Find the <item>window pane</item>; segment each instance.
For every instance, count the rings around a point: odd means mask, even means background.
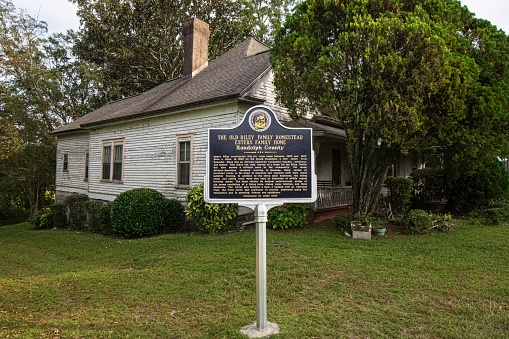
[[[89,153],[85,153],[85,180],[88,180],[89,172]]]
[[[111,161],[111,146],[104,146],[103,151],[103,163],[110,163]]]
[[[122,164],[120,163],[114,163],[113,168],[113,180],[122,180]]]
[[[114,148],[114,154],[113,175],[113,180],[121,180],[122,178],[122,163],[123,155],[122,157],[123,146],[121,145],[115,145]]]
[[[110,180],[111,160],[111,146],[104,146],[103,149],[103,156],[102,179],[106,180]]]
[[[110,178],[110,168],[111,168],[109,163],[103,163],[102,174],[102,179],[107,180],[111,179]]]
[[[186,142],[185,153],[185,157],[184,161],[190,161],[191,154],[190,143],[191,142]]]
[[[180,164],[179,165],[179,180],[178,184],[185,185],[189,185],[190,181],[189,178],[189,174],[190,164],[188,163],[182,163]]]
[[[63,157],[63,170],[66,171],[68,170],[68,154],[64,154]]]
[[[182,141],[184,142],[179,142],[179,146],[180,150],[179,155],[179,161],[190,161],[190,141]]]
[[[121,145],[115,145],[115,149],[114,160],[115,163],[122,163],[122,156],[123,146]]]

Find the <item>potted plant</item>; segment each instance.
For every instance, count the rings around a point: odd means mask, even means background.
[[[372,232],[374,236],[384,236],[386,232],[387,225],[387,221],[382,219],[378,219],[377,221],[373,223]]]
[[[364,214],[357,212],[352,217],[351,226],[352,230],[353,238],[371,239],[371,215]]]
[[[363,227],[370,226],[371,224],[372,218],[369,214],[365,214],[358,212],[352,216],[352,223],[360,224]]]

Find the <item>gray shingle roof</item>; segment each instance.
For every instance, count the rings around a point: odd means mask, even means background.
[[[207,67],[192,78],[181,77],[162,84],[144,93],[107,104],[67,125],[61,127],[51,132],[56,134],[80,130],[89,127],[119,121],[123,121],[147,116],[156,115],[209,104],[215,102],[236,98],[240,99],[247,90],[270,69],[269,48],[263,44],[252,38],[248,38],[237,46],[209,63]]]

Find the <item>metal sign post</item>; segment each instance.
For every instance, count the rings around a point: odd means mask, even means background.
[[[266,234],[267,210],[266,205],[262,203],[257,205],[254,212],[254,217],[256,225],[256,299],[257,319],[256,326],[258,331],[265,331],[267,327],[267,307],[266,284]]]
[[[265,106],[255,106],[248,110],[242,122],[236,127],[225,129],[213,128],[209,129],[209,142],[204,190],[205,201],[211,203],[235,203],[253,210],[256,228],[256,323],[242,328],[241,332],[253,339],[279,333],[279,326],[267,321],[266,231],[267,213],[271,208],[286,203],[311,203],[316,200],[317,190],[316,177],[314,169],[314,155],[312,145],[312,131],[308,128],[288,128],[280,124],[272,110]]]

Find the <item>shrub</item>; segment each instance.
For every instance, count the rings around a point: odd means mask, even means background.
[[[469,214],[472,218],[484,219],[484,223],[488,225],[497,225],[505,222],[509,222],[509,203],[496,203],[490,204],[487,208],[475,210]]]
[[[279,228],[281,229],[286,228],[292,228],[303,227],[308,224],[307,220],[308,210],[306,204],[298,204],[286,204],[285,205],[273,208],[268,212],[268,222],[274,229]]]
[[[362,212],[357,212],[352,216],[352,220],[362,222],[360,223],[366,224],[370,223],[373,219],[373,218],[370,214],[360,213]]]
[[[385,182],[386,185],[390,192],[390,199],[392,211],[397,214],[402,214],[407,213],[409,209],[412,196],[413,181],[409,178],[397,177],[388,177]]]
[[[114,202],[107,202],[102,205],[100,211],[100,215],[101,229],[103,234],[109,234],[113,233],[113,230],[111,220],[111,210],[113,203]]]
[[[503,199],[508,196],[509,186],[509,174],[502,163],[498,159],[494,159],[493,161],[483,166],[474,174],[466,176],[460,176],[448,184],[451,189],[451,196],[453,204],[465,211],[469,211],[487,206],[491,201]]]
[[[488,208],[484,210],[483,209],[483,213],[485,224],[490,225],[497,225],[506,220],[507,220],[507,212],[505,209],[499,208]]]
[[[448,231],[455,227],[454,223],[452,223],[452,214],[446,214],[442,215],[429,213],[423,210],[415,209],[416,210],[411,210],[407,217],[404,219],[404,223],[409,234],[421,234],[426,233],[433,230],[440,231]]]
[[[167,199],[159,192],[153,189],[145,188],[139,188],[124,192],[115,199],[111,208],[111,223],[114,231],[119,234],[127,238],[131,238],[154,235],[165,230],[165,223],[168,216]]]
[[[409,175],[413,182],[413,193],[412,202],[417,205],[418,205],[434,201],[438,201],[447,197],[447,184],[444,170],[440,168],[429,168],[425,169],[418,169]]]
[[[86,208],[85,203],[89,200],[88,196],[79,194],[74,194],[67,196],[64,200],[64,205],[67,207],[69,215],[69,225],[71,229],[76,230],[81,230],[84,228],[86,219]]]
[[[101,210],[103,203],[99,201],[94,200],[90,200],[85,202],[85,210],[87,214],[87,223],[90,230],[94,232],[102,232],[103,226],[101,220]]]
[[[177,230],[183,228],[185,216],[184,212],[185,208],[178,200],[174,199],[168,199],[167,202],[168,216],[166,221],[166,225],[167,231]]]
[[[51,208],[43,208],[36,213],[31,216],[30,215],[29,222],[32,223],[35,227],[35,229],[49,229],[53,228],[53,212],[49,209]]]
[[[425,211],[418,209],[414,209],[416,210],[411,210],[407,217],[405,221],[407,232],[410,234],[422,234],[428,232],[433,226],[433,222],[432,215]]]
[[[20,207],[14,207],[3,203],[0,207],[0,226],[4,225],[8,225],[20,223],[25,221],[30,218],[30,213],[24,209]]]
[[[335,215],[334,220],[337,226],[340,230],[342,230],[350,232],[351,230],[351,226],[352,216],[349,214],[347,214],[340,213]]]
[[[36,213],[30,217],[28,221],[34,225],[36,229],[51,229],[55,227],[65,227],[66,216],[65,213],[65,206],[61,204],[54,204],[49,207],[41,209]]]
[[[433,227],[431,227],[435,230],[444,232],[449,231],[455,227],[456,226],[452,221],[452,215],[449,213],[447,213],[442,215],[438,214],[433,214]]]
[[[53,212],[53,226],[57,228],[65,228],[67,223],[66,206],[63,204],[56,203],[49,206],[51,207],[49,207]]]
[[[206,203],[204,199],[204,191],[203,184],[196,186],[189,191],[186,198],[188,205],[188,209],[186,210],[186,214],[194,219],[198,222],[198,227],[203,231],[209,233],[213,233],[230,228],[228,227],[228,222],[236,217],[238,212],[238,206],[235,204],[214,204]]]

